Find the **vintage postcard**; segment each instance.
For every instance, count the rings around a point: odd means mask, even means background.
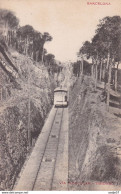
[[[121,190],[121,0],[0,0],[0,190],[3,194],[6,191],[16,192],[21,191],[52,191],[117,191],[116,193]]]

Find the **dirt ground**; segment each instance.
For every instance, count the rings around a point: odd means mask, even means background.
[[[121,188],[121,152],[121,109],[113,107],[110,107],[109,112],[107,112],[105,102],[101,102],[99,97],[101,93],[101,87],[94,91],[94,82],[89,76],[85,76],[84,79],[80,78],[78,80],[70,90],[69,121],[69,190],[120,190]]]

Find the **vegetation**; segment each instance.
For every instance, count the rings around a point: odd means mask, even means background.
[[[8,47],[11,47],[16,50],[20,53],[32,58],[34,61],[43,63],[44,64],[48,65],[48,68],[49,74],[51,70],[51,74],[59,69],[60,71],[60,66],[57,65],[55,58],[53,54],[47,54],[47,52],[44,48],[45,43],[52,40],[52,39],[51,35],[47,32],[44,32],[43,34],[35,30],[32,26],[28,25],[23,26],[19,26],[19,21],[18,19],[13,12],[6,10],[2,10],[1,8],[0,13],[0,21],[1,19],[0,26],[0,46],[2,46],[7,50]]]
[[[117,91],[117,76],[118,66],[121,61],[121,17],[119,16],[115,16],[111,17],[106,17],[101,20],[100,21],[97,27],[96,32],[94,36],[91,41],[92,42],[86,41],[84,42],[77,55],[81,57],[80,70],[80,74],[83,74],[83,63],[84,59],[83,58],[89,59],[90,58],[92,59],[91,74],[95,81],[95,89],[96,91],[97,84],[97,80],[105,82],[105,86],[104,90],[106,91],[107,95],[107,107],[109,107],[110,90],[110,86],[111,82],[113,83],[115,91]],[[75,72],[75,66],[73,71]]]

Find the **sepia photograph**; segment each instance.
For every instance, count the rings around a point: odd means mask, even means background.
[[[22,191],[27,192],[40,191],[117,191],[116,194],[121,190],[121,0],[0,0],[0,192],[4,194],[8,191],[14,193]]]

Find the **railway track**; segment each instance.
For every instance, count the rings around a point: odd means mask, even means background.
[[[59,142],[59,137],[61,129],[63,113],[63,109],[57,109],[56,112],[51,128],[47,143],[45,149],[43,156],[42,161],[40,164],[39,170],[38,171],[37,176],[33,185],[33,186],[32,190],[41,189],[39,190],[45,189],[52,190],[52,186],[55,169],[56,160],[57,158],[57,154]]]
[[[65,117],[67,114],[67,109],[61,108],[55,108],[54,111],[51,121],[50,126],[48,126],[48,131],[47,129],[47,125],[45,131],[41,132],[44,134],[40,134],[40,140],[38,140],[37,145],[33,151],[31,158],[30,156],[30,161],[28,161],[28,165],[26,165],[24,172],[23,170],[23,175],[21,175],[20,182],[19,180],[14,190],[52,190],[65,189],[64,185],[59,184],[64,181],[66,176],[66,179],[68,179],[68,156],[67,158],[68,153],[67,130],[64,125],[65,121]],[[42,143],[42,142],[42,140],[45,145],[44,147]],[[40,144],[40,149],[39,147]]]

